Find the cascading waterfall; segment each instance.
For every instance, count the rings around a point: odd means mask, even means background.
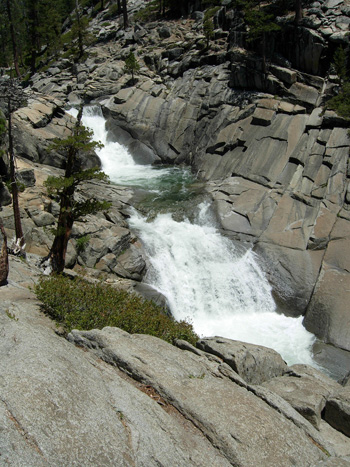
[[[150,260],[151,267],[145,280],[166,297],[173,316],[177,319],[189,319],[193,324],[195,330],[202,336],[221,336],[270,347],[278,351],[289,364],[300,362],[313,365],[311,350],[315,337],[302,326],[302,317],[293,318],[277,313],[271,294],[271,289],[258,264],[254,253],[249,249],[243,251],[230,240],[220,234],[211,218],[208,203],[202,203],[199,207],[194,223],[187,220],[175,221],[170,213],[157,215],[155,219],[149,221],[134,210],[129,223],[131,228],[136,230],[143,243]],[[99,153],[104,170],[115,183],[140,186],[143,182],[153,189],[161,184],[162,177],[167,176],[170,169],[155,170],[152,166],[137,165],[126,149],[118,143],[108,141],[104,118],[101,112],[97,113],[95,108],[84,110],[83,123],[93,130],[95,139],[101,141],[105,146]]]

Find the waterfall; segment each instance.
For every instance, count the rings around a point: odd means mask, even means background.
[[[282,355],[288,364],[301,363],[313,364],[311,350],[315,337],[302,326],[302,317],[293,318],[277,313],[271,294],[271,289],[251,249],[243,252],[228,239],[222,236],[210,222],[192,223],[188,221],[176,222],[170,214],[160,214],[151,223],[135,212],[130,219],[130,227],[136,230],[145,247],[152,266],[147,275],[146,280],[167,298],[172,314],[177,320],[188,319],[193,323],[195,331],[202,336],[220,336],[273,348]]]
[[[192,322],[195,330],[201,336],[220,336],[266,346],[273,348],[281,354],[288,364],[299,363],[313,364],[311,350],[315,337],[302,326],[302,317],[293,318],[277,313],[271,294],[271,289],[251,249],[244,249],[220,234],[211,216],[208,203],[203,203],[198,206],[195,220],[191,222],[187,219],[175,220],[170,213],[159,214],[151,221],[133,210],[129,223],[130,227],[137,232],[149,257],[150,267],[145,280],[166,297],[171,311],[176,320],[186,319]],[[153,167],[136,164],[126,149],[118,143],[108,141],[104,117],[93,108],[84,111],[83,123],[93,130],[95,139],[101,141],[105,146],[99,153],[103,168],[113,181],[120,184],[144,186],[157,190],[171,169],[164,168],[159,170]]]

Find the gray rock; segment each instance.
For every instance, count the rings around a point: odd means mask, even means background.
[[[36,179],[35,181],[34,169],[22,169],[18,171],[17,172],[17,177],[19,182],[27,187],[30,187],[35,185]]]
[[[163,39],[168,38],[171,36],[171,32],[170,28],[166,26],[163,26],[158,29],[158,31],[159,37]]]
[[[265,387],[276,393],[287,401],[296,410],[310,422],[315,428],[319,428],[321,419],[321,414],[326,404],[327,400],[341,389],[340,385],[319,371],[305,365],[293,365],[290,372],[284,375],[272,379],[262,384]]]
[[[227,365],[211,361],[205,357],[177,349],[164,342],[150,336],[136,335],[132,336],[115,328],[105,328],[104,330],[87,332],[73,331],[68,338],[79,345],[84,345],[105,360],[127,370],[133,377],[146,384],[151,384],[167,400],[171,400],[174,406],[187,418],[191,420],[220,451],[230,463],[237,465],[287,465],[298,464],[302,458],[313,464],[324,458],[324,454],[306,437],[301,436],[301,430],[293,423],[243,387],[238,386],[219,372],[224,367],[232,371]],[[265,435],[260,436],[261,426]]]
[[[254,249],[264,261],[263,266],[269,280],[273,287],[273,294],[276,299],[279,306],[287,315],[298,316],[305,313],[314,289],[314,285],[317,280],[319,271],[323,257],[323,251],[303,251],[295,249],[285,248],[278,245],[273,245],[266,243],[259,242]],[[306,326],[310,331],[312,330]]]
[[[349,387],[344,387],[333,397],[328,399],[326,404],[324,418],[332,427],[350,437],[350,391]]]
[[[204,17],[204,13],[201,11],[195,11],[191,14],[191,18],[196,21],[203,21]]]
[[[5,184],[0,181],[0,205],[3,206],[7,206],[12,203],[12,198],[10,193],[8,189]]]
[[[146,264],[142,251],[141,243],[137,242],[138,243],[132,243],[128,249],[117,258],[117,263],[113,270],[116,274],[122,277],[137,280],[141,280],[143,273],[145,272]]]
[[[350,439],[342,433],[331,427],[326,421],[322,420],[321,421],[319,428],[320,435],[325,439],[327,439],[330,445],[332,446],[335,456],[339,457],[343,457],[347,456],[350,461],[350,458],[350,443]]]
[[[221,358],[239,375],[249,384],[259,384],[281,375],[288,369],[287,365],[279,354],[275,351],[269,348],[218,337],[203,339],[197,342],[196,346],[203,351],[213,354]]]
[[[339,241],[339,248],[333,258],[334,249],[337,245],[327,251],[324,265],[322,268],[316,287],[305,315],[304,324],[306,328],[327,342],[346,350],[350,350],[350,333],[348,323],[349,318],[348,309],[348,302],[350,299],[350,275],[347,271],[337,267],[337,264],[343,265],[347,257],[347,241]],[[334,292],[339,289],[339,293]]]
[[[134,291],[139,294],[143,297],[148,300],[151,300],[158,305],[162,306],[165,309],[167,309],[167,300],[165,296],[149,285],[145,283],[136,283],[134,286]]]
[[[259,108],[260,107],[256,108],[253,114],[252,123],[252,125],[256,125],[267,126],[271,124],[272,120],[275,116],[275,112],[271,110]]]

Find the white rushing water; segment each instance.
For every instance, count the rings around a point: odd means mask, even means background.
[[[199,205],[196,222],[192,223],[187,220],[180,222],[174,220],[170,214],[160,214],[151,222],[134,211],[129,222],[131,228],[137,231],[149,256],[151,267],[146,280],[167,298],[172,313],[177,320],[188,319],[193,323],[195,331],[202,336],[221,336],[267,346],[273,348],[281,354],[288,364],[299,363],[313,364],[311,353],[311,348],[315,338],[302,325],[302,317],[292,318],[276,313],[276,308],[271,295],[271,289],[258,264],[254,253],[250,250],[243,252],[235,247],[231,240],[224,237],[219,233],[210,217],[207,204]],[[168,169],[155,170],[152,166],[137,165],[125,148],[119,144],[108,140],[103,116],[94,112],[84,111],[83,123],[94,131],[94,138],[102,142],[105,146],[99,153],[104,170],[114,182],[130,185],[136,185],[143,181],[160,181]]]

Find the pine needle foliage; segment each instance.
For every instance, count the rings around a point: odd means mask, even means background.
[[[135,294],[128,293],[124,290],[119,290],[103,282],[91,283],[81,278],[71,279],[62,275],[56,275],[49,277],[42,277],[35,287],[37,298],[42,302],[43,310],[58,323],[62,325],[66,333],[74,329],[84,330],[101,329],[107,326],[118,327],[130,333],[146,334],[158,337],[172,344],[177,339],[183,339],[194,345],[199,338],[194,331],[192,325],[185,321],[178,322],[166,313],[165,309],[151,301],[142,298]]]

